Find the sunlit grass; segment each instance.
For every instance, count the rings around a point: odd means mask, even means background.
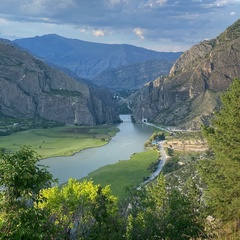
[[[28,145],[26,146],[31,146],[33,150],[37,152],[42,158],[57,156],[68,156],[87,148],[96,147],[102,146],[108,143],[109,139],[116,134],[118,130],[117,127],[112,126],[82,127],[78,127],[75,126],[71,127],[61,127],[46,129],[38,129],[19,132],[6,136],[0,136],[0,147],[11,151],[15,151],[19,150],[21,146]]]
[[[123,200],[127,195],[126,188],[140,185],[144,180],[145,178],[149,177],[151,173],[148,169],[149,165],[153,162],[158,161],[159,153],[155,150],[149,150],[149,151],[138,153],[133,154],[129,160],[122,160],[115,164],[105,166],[91,173],[83,179],[92,179],[95,184],[99,184],[103,187],[110,184],[113,195],[118,196],[119,200]]]

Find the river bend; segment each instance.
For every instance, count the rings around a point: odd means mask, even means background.
[[[54,178],[58,178],[60,184],[66,182],[70,177],[74,178],[79,179],[86,176],[91,172],[101,167],[109,164],[113,164],[121,160],[125,160],[130,159],[130,157],[133,153],[140,152],[144,151],[144,144],[149,138],[153,132],[153,127],[145,124],[139,123],[134,124],[131,122],[130,115],[121,115],[122,123],[118,125],[119,131],[111,140],[107,145],[101,147],[95,148],[86,149],[80,152],[68,157],[58,157],[48,158],[41,161],[42,164],[49,166],[49,170],[53,175]]]

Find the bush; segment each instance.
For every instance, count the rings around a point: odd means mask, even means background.
[[[179,163],[178,156],[173,156],[175,157],[172,157],[166,161],[165,165],[163,166],[162,171],[164,174],[172,172],[177,170],[181,168],[183,166],[179,165]]]

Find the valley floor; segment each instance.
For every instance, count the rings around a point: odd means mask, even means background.
[[[69,156],[84,149],[93,147],[97,147],[102,146],[108,143],[111,138],[118,132],[118,128],[115,126],[93,126],[89,127],[77,126],[67,126],[63,127],[58,127],[46,129],[33,129],[25,131],[21,131],[7,136],[0,136],[0,146],[3,150],[12,151],[16,151],[20,149],[23,145],[29,146],[43,158],[58,156]]]

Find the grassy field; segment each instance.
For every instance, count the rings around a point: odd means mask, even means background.
[[[74,153],[82,150],[88,148],[101,146],[107,144],[111,137],[115,135],[118,131],[117,127],[111,126],[102,126],[86,127],[72,126],[70,127],[60,127],[45,129],[36,129],[18,132],[7,136],[0,136],[0,147],[12,151],[17,151],[20,147],[24,145],[31,146],[33,150],[37,152],[42,158],[57,156],[66,156],[74,154]]]
[[[83,179],[92,179],[95,184],[99,184],[103,187],[109,184],[111,185],[112,194],[118,197],[121,202],[127,196],[126,191],[127,187],[137,186],[143,182],[145,178],[149,177],[151,173],[148,169],[149,165],[153,162],[158,161],[159,153],[155,150],[150,150],[140,153],[136,153],[131,156],[130,160],[122,160],[115,164],[105,166],[91,173]]]

